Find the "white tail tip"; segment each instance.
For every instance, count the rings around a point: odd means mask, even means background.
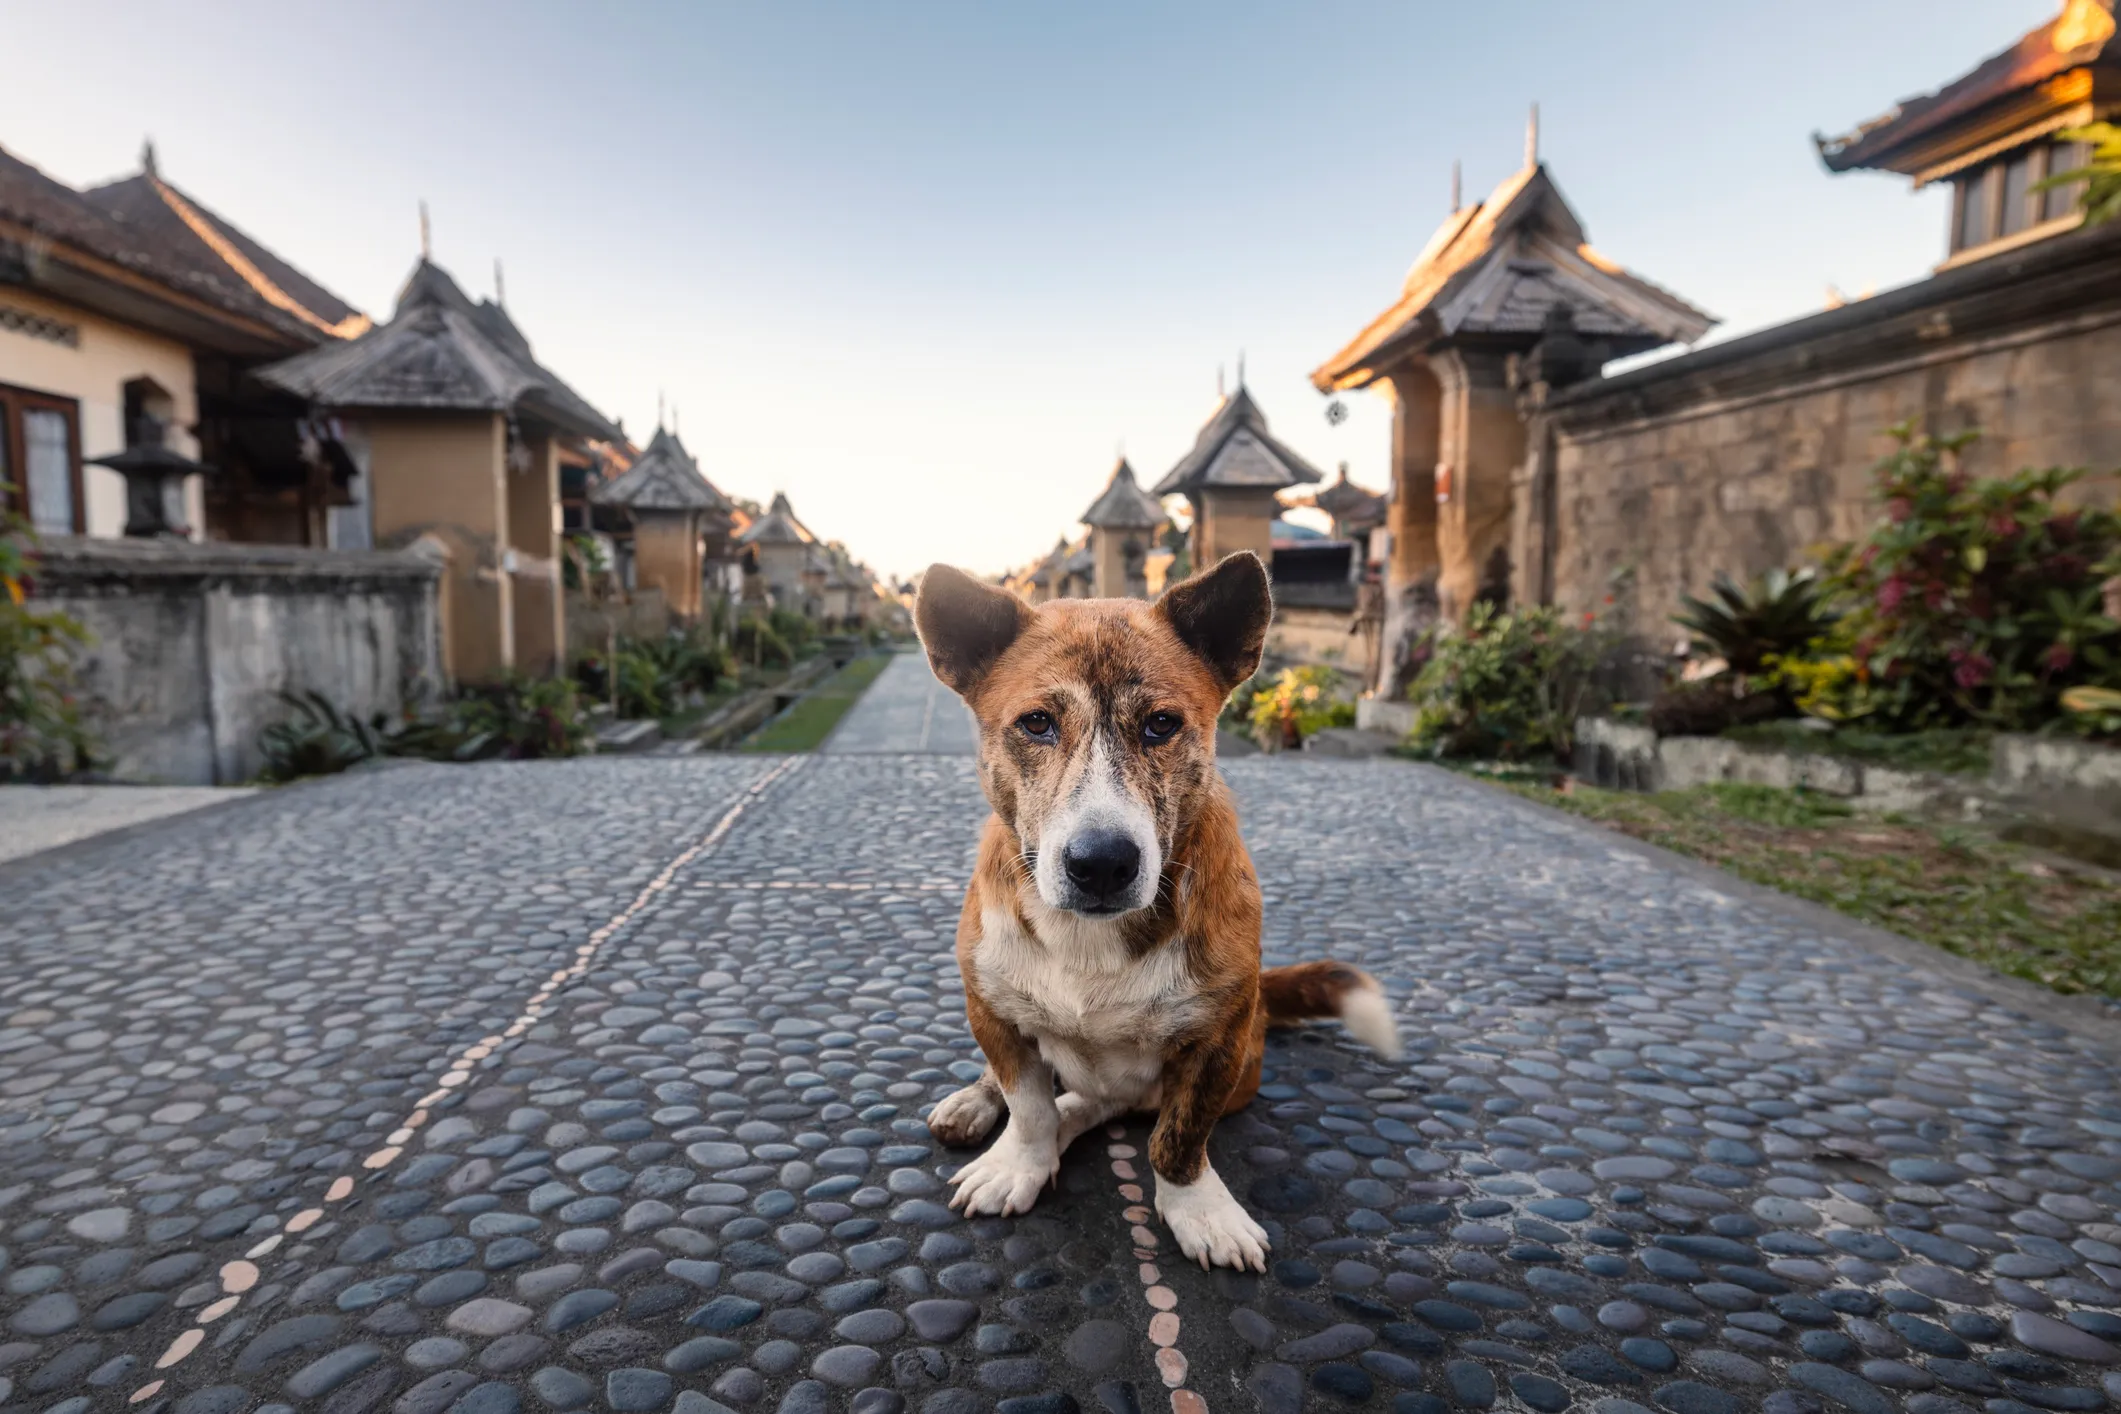
[[[1341,1002],[1341,1020],[1347,1032],[1387,1060],[1399,1060],[1403,1051],[1390,1005],[1381,988],[1371,979],[1366,979],[1366,984],[1346,993]]]

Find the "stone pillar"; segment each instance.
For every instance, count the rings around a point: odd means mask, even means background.
[[[1093,596],[1099,598],[1127,597],[1130,593],[1127,581],[1125,539],[1130,532],[1094,526],[1088,532],[1093,559]]]
[[[1525,429],[1506,377],[1504,354],[1451,348],[1430,358],[1442,392],[1437,518],[1439,612],[1445,620],[1460,621],[1485,590],[1507,596],[1511,521],[1511,484],[1524,458]]]
[[[506,675],[514,666],[512,578],[500,564],[508,545],[504,420],[499,413],[382,414],[369,419],[374,527],[378,546],[399,549],[426,535],[444,547],[448,557],[439,595],[445,672],[455,682],[484,682]]]
[[[565,638],[559,563],[560,506],[558,445],[552,437],[527,438],[521,447],[528,464],[523,470],[510,469],[507,476],[510,581],[513,598],[514,659],[516,670],[534,676],[548,676],[560,670]]]
[[[1406,660],[1415,639],[1435,621],[1435,584],[1440,564],[1437,531],[1436,469],[1439,455],[1440,389],[1436,377],[1424,362],[1417,360],[1401,366],[1378,388],[1393,401],[1392,484],[1387,523],[1388,540],[1384,570],[1384,620],[1377,655],[1376,696],[1397,700],[1410,679]]]

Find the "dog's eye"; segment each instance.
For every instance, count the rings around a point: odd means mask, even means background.
[[[1017,719],[1017,725],[1029,736],[1036,740],[1051,742],[1056,736],[1056,725],[1052,716],[1043,710],[1036,710],[1025,714]]]
[[[1153,744],[1168,740],[1174,735],[1182,724],[1181,720],[1176,714],[1168,712],[1155,712],[1143,722],[1142,735],[1145,742]]]

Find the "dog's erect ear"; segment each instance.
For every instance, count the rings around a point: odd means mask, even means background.
[[[1163,595],[1156,607],[1190,649],[1207,664],[1226,692],[1250,677],[1257,670],[1274,608],[1266,570],[1255,553],[1243,551],[1225,557],[1213,569],[1178,584]]]
[[[917,631],[936,676],[962,697],[972,692],[990,667],[1017,638],[1031,617],[1031,610],[1016,595],[981,582],[950,566],[936,563],[922,577],[915,609]]]

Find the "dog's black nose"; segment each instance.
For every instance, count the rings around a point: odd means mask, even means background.
[[[1141,850],[1132,837],[1119,831],[1100,829],[1086,831],[1072,838],[1063,849],[1062,861],[1070,881],[1086,894],[1098,899],[1108,899],[1128,889],[1135,881],[1140,868]]]

